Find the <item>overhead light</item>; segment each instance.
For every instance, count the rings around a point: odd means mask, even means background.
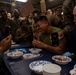
[[[17,0],[15,1],[23,2],[27,2],[27,0]]]

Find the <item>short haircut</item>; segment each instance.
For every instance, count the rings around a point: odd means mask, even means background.
[[[62,7],[57,7],[56,6],[55,11],[57,11],[57,9],[61,9],[62,11]]]
[[[40,16],[37,21],[37,22],[40,21],[48,21],[47,17],[45,16]]]
[[[23,22],[26,22],[27,25],[27,20],[23,19],[20,23],[20,26],[24,25],[23,24]]]
[[[4,9],[2,9],[1,11],[0,9],[0,13],[5,12],[6,13],[8,12]]]

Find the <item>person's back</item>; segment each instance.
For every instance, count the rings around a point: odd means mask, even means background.
[[[74,27],[76,26],[72,27],[71,32],[70,32],[68,37],[67,40],[68,51],[72,52],[70,53],[75,53],[76,55],[76,27]]]
[[[55,27],[57,27],[63,29],[63,25],[61,21],[57,16],[53,15],[46,15],[47,18],[50,24],[51,25]]]

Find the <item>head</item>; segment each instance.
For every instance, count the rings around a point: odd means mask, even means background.
[[[53,10],[49,9],[47,10],[47,14],[48,14],[52,15],[52,11]]]
[[[14,17],[17,18],[20,16],[20,13],[18,9],[15,9],[13,15],[14,13]]]
[[[3,8],[0,12],[2,18],[7,19],[7,11],[4,9]]]
[[[32,12],[34,18],[38,18],[36,17],[40,16],[40,12],[37,10],[36,10]]]
[[[75,26],[76,24],[76,5],[73,10],[74,20]]]
[[[21,21],[20,24],[22,29],[26,29],[27,25],[27,20],[25,19]]]
[[[55,10],[56,15],[61,15],[62,11],[62,8],[61,7],[57,7]]]
[[[7,13],[7,17],[10,18],[12,17],[12,14],[11,13]]]
[[[32,12],[31,14],[30,12],[29,17],[32,18],[33,16]]]
[[[37,22],[36,22],[38,30],[42,33],[47,33],[47,29],[49,26],[48,20],[46,16],[40,16]]]

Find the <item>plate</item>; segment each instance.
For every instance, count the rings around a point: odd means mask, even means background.
[[[23,57],[24,59],[28,59],[35,58],[40,56],[40,54],[39,54],[27,53],[28,54],[24,54]]]
[[[56,55],[51,58],[57,63],[63,65],[67,64],[73,60],[69,57],[60,55]]]
[[[11,52],[7,53],[7,56],[13,59],[15,59],[20,58],[23,54],[23,52],[15,51],[17,52]]]
[[[60,75],[61,69],[61,67],[59,65],[55,64],[46,64],[44,65],[43,66],[43,75],[46,75],[44,74],[49,75]]]
[[[38,74],[42,74],[42,69],[43,65],[48,64],[52,63],[51,62],[43,60],[37,60],[39,61],[35,61],[29,64],[30,69],[36,73]]]
[[[36,48],[31,48],[28,50],[32,53],[40,53],[38,52],[42,51],[42,49]]]

